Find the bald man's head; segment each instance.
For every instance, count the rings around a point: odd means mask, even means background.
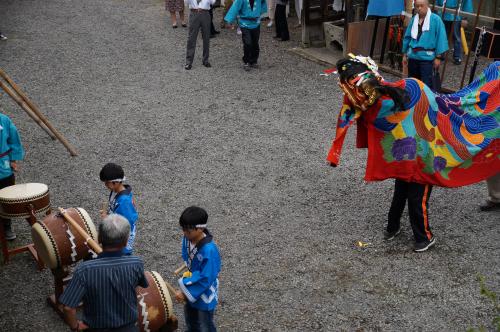
[[[427,0],[416,0],[415,3],[415,8],[420,18],[424,18],[426,16],[429,6],[429,1]]]

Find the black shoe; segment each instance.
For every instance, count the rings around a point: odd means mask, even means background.
[[[426,251],[433,246],[434,246],[435,242],[435,237],[432,237],[430,241],[420,242],[421,243],[416,243],[414,248],[414,252],[422,252]]]
[[[462,60],[460,59],[454,59],[453,62],[455,65],[460,65],[462,62]]]
[[[190,64],[186,64],[184,68],[186,70],[191,70],[192,69],[192,65]]]
[[[208,68],[211,68],[212,67],[210,63],[208,62],[204,62],[203,65],[204,66]]]
[[[390,232],[386,230],[384,232],[384,240],[386,241],[390,241],[392,240],[400,234],[401,230],[401,228],[399,228],[395,231]]]
[[[489,200],[488,199],[485,203],[479,206],[480,211],[486,212],[500,210],[500,203],[496,203]]]
[[[287,41],[291,40],[288,38],[286,39],[282,39],[279,41],[284,41],[282,42]]]
[[[173,28],[175,29],[179,27],[176,25],[172,25],[172,29]]]
[[[250,71],[250,64],[249,63],[245,63],[243,66],[243,69],[246,71]]]
[[[187,28],[187,24],[186,23],[182,23],[181,26],[185,28],[186,26]]]

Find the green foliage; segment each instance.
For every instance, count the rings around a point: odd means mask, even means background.
[[[496,316],[492,319],[492,324],[497,332],[500,332],[500,305],[498,299],[498,297],[496,293],[488,289],[485,284],[485,277],[481,275],[478,275],[478,279],[480,286],[480,294],[487,298],[491,300]],[[471,328],[468,329],[467,332],[483,332],[487,331],[485,327],[482,326],[477,329]]]

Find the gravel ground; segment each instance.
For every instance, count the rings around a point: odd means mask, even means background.
[[[174,282],[172,272],[180,263],[180,231],[176,220],[187,205],[197,204],[208,209],[210,227],[220,246],[223,262],[219,308],[215,319],[220,331],[460,331],[483,325],[492,330],[491,322],[495,315],[491,303],[480,295],[477,274],[484,275],[490,290],[500,293],[499,214],[477,212],[477,207],[487,195],[484,183],[457,189],[434,188],[430,205],[431,221],[438,245],[424,254],[411,253],[412,235],[406,215],[402,236],[387,245],[381,238],[392,191],[392,181],[366,184],[363,180],[366,151],[354,149],[354,131],[349,135],[340,168],[326,167],[325,158],[332,139],[341,96],[334,80],[318,76],[323,67],[286,52],[298,42],[278,43],[271,38],[273,33],[262,28],[260,69],[245,73],[241,67],[241,41],[234,31],[225,30],[211,42],[211,70],[201,66],[201,49],[197,50],[193,71],[183,70],[187,30],[171,28],[161,0],[54,0],[36,1],[0,0],[0,26],[10,40],[0,43],[0,66],[10,74],[78,150],[80,156],[71,158],[59,143],[54,142],[2,93],[0,105],[18,126],[28,153],[18,182],[41,182],[49,185],[53,206],[83,207],[94,217],[108,194],[98,178],[99,169],[109,160],[122,164],[136,195],[140,216],[135,252],[144,258],[147,270],[156,270],[168,281]],[[68,331],[64,324],[44,301],[53,290],[51,271],[38,272],[28,254],[16,255],[11,264],[0,267],[0,331]],[[14,225],[19,235],[16,245],[29,242],[30,232],[21,220]],[[357,241],[371,242],[367,249],[354,246]],[[183,329],[181,306],[175,305]],[[291,35],[297,40],[299,30]]]

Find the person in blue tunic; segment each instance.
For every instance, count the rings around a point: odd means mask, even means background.
[[[133,247],[136,235],[136,224],[138,217],[132,192],[131,186],[124,184],[125,179],[124,172],[121,166],[113,163],[107,163],[102,169],[100,173],[100,179],[110,191],[108,202],[108,207],[107,211],[101,210],[100,212],[103,219],[108,215],[113,213],[118,214],[126,218],[130,225],[130,235],[128,239],[126,247],[124,249],[124,254],[129,255],[133,254]]]
[[[218,288],[219,286],[218,275],[221,269],[221,259],[217,246],[213,240],[212,236],[206,227],[208,218],[207,212],[201,208],[196,206],[192,206],[185,209],[181,215],[179,223],[183,231],[184,236],[182,242],[182,257],[188,269],[178,281],[180,291],[176,292],[175,297],[178,302],[186,302],[184,307],[186,324],[188,332],[207,331],[214,332],[216,329],[213,319],[216,306],[218,302]]]
[[[17,161],[23,160],[25,154],[17,129],[9,117],[0,113],[0,189],[10,186],[15,185],[15,177],[14,172],[18,172],[18,166]],[[5,239],[9,240],[13,240],[16,238],[16,234],[12,230],[10,219],[2,219],[3,223]]]
[[[244,53],[243,60],[244,65],[243,67],[245,71],[249,71],[251,67],[256,69],[260,51],[259,45],[260,31],[260,21],[261,15],[267,12],[267,5],[266,0],[235,0],[224,19],[229,24],[233,24],[239,15],[239,25],[241,29]]]
[[[459,15],[455,18],[455,12],[458,5],[460,1],[456,0],[447,0],[444,15],[441,14],[441,10],[437,13],[443,17],[443,18],[446,29],[448,35],[453,26],[452,40],[453,46],[453,62],[457,65],[461,64],[462,60],[462,56],[463,50],[461,40],[461,35],[460,30],[462,25],[466,25],[467,18],[463,18]],[[472,0],[463,0],[462,5],[460,9],[463,11],[473,13],[473,7]],[[441,6],[443,5],[443,0],[436,0],[436,5]],[[456,23],[453,25],[454,18]]]
[[[419,79],[432,88],[432,82],[433,70],[438,70],[444,53],[448,50],[448,43],[444,24],[439,16],[430,11],[428,0],[415,0],[415,8],[417,13],[411,20],[406,30],[403,42],[402,52],[403,54],[403,65],[407,65],[408,71],[408,76]]]

